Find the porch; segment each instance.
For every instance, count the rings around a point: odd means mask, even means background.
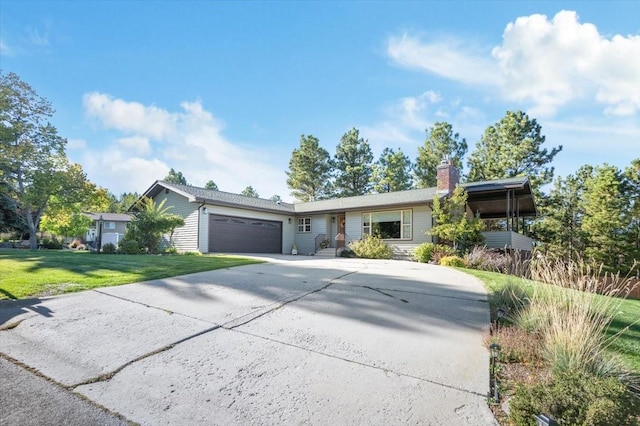
[[[504,249],[530,251],[533,249],[533,240],[527,236],[510,230],[506,231],[493,231],[481,232],[485,239],[485,244],[487,248]]]

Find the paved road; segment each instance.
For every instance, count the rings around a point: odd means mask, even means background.
[[[408,262],[274,256],[266,263],[29,301],[0,302],[0,352],[55,382],[47,384],[110,410],[110,421],[126,420],[142,424],[374,424],[495,425],[485,401],[488,390],[488,355],[481,338],[489,322],[486,294],[478,281],[453,269]],[[4,410],[9,403],[0,398],[0,424],[21,424],[23,419]],[[18,393],[23,382],[13,378],[0,381],[0,393]],[[37,397],[32,404],[42,406]],[[69,411],[76,406],[70,399]]]

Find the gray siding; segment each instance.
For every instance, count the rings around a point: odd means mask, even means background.
[[[322,234],[327,235],[327,219],[325,215],[309,215],[299,216],[294,219],[295,241],[299,254],[306,254],[304,255],[315,253],[315,239],[317,235]],[[307,233],[298,233],[297,219],[306,217],[311,217],[311,232]],[[328,235],[326,238],[330,238]]]
[[[198,204],[189,202],[187,198],[172,191],[167,194],[162,191],[154,200],[157,204],[166,199],[164,207],[172,207],[167,213],[179,215],[184,219],[185,225],[175,230],[172,241],[175,248],[180,252],[198,251],[197,243],[198,239]],[[165,248],[170,246],[169,237],[171,235],[167,234],[163,237],[162,246]]]

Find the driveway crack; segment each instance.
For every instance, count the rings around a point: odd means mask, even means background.
[[[260,339],[298,349],[330,358],[373,369],[383,372],[385,374],[391,373],[401,377],[409,378],[465,393],[477,396],[486,397],[486,395],[481,393],[429,379],[406,373],[399,372],[385,368],[350,359],[308,348],[294,344],[259,335],[245,331],[233,329],[232,331]]]

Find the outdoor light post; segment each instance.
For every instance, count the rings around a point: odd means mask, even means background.
[[[498,343],[491,343],[489,346],[491,358],[491,377],[493,381],[493,396],[496,402],[500,401],[499,400],[498,389],[496,369],[497,369],[497,362],[499,354],[501,347]]]

